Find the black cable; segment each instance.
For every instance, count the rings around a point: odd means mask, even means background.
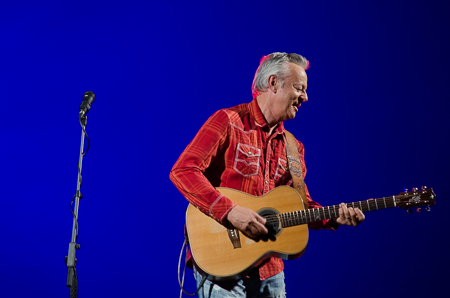
[[[85,130],[85,126],[83,124],[82,119],[79,119],[80,123],[80,124],[85,135],[88,142],[88,144],[86,150],[85,152],[84,150],[83,157],[84,157],[88,151],[90,147],[90,140],[88,136],[86,131]]]
[[[183,243],[183,245],[180,254],[178,266],[178,280],[181,291],[187,295],[192,296],[196,295],[203,286],[203,285],[207,278],[207,275],[203,276],[200,284],[196,291],[192,294],[185,291],[183,287],[183,285],[180,280],[180,272],[181,260],[184,248],[186,244],[186,239]],[[184,275],[186,267],[187,266],[184,266],[183,273],[183,283],[184,281]]]
[[[76,197],[76,195],[74,195],[71,201],[70,207],[74,218],[75,218],[75,228],[76,230],[75,243],[78,236],[78,222],[74,212],[73,207],[74,200]]]

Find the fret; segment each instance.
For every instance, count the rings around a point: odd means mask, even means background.
[[[370,209],[370,202],[368,202],[368,211],[372,211]]]
[[[374,202],[375,200],[376,209],[378,210],[379,209],[378,206],[377,201],[379,200],[375,199]]]
[[[395,196],[392,196],[394,205],[394,207],[396,207],[396,203]]]
[[[387,198],[383,197],[384,204],[385,208],[387,208],[386,204],[386,200],[385,199]]]

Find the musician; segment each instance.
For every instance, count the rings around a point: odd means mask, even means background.
[[[176,162],[170,174],[170,179],[189,202],[201,211],[223,225],[233,225],[248,237],[255,239],[268,232],[265,226],[265,219],[252,210],[235,204],[232,200],[220,194],[214,187],[227,187],[242,191],[255,196],[260,196],[281,185],[292,185],[292,180],[288,168],[286,154],[286,139],[283,121],[295,118],[301,104],[308,101],[307,91],[307,70],[310,63],[301,55],[276,52],[263,57],[257,70],[252,85],[253,101],[230,108],[225,108],[214,113],[204,124]],[[207,279],[198,297],[285,297],[284,266],[282,259],[273,257],[263,262],[246,277],[234,282],[214,283]],[[342,203],[339,210],[339,217],[309,224],[309,228],[336,230],[339,225],[357,226],[365,219],[364,214],[357,208],[348,208]],[[297,141],[297,148],[300,155],[303,175],[306,174],[303,143]],[[305,186],[309,209],[322,206],[312,200]],[[193,268],[198,285],[203,276]]]

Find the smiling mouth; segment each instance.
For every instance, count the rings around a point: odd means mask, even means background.
[[[293,108],[294,106],[295,112],[298,112],[298,108],[299,106],[300,108],[300,104],[298,107],[296,106],[294,104]]]

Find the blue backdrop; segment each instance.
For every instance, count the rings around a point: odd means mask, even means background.
[[[303,105],[296,119],[285,124],[306,147],[307,183],[313,198],[323,205],[329,205],[397,194],[407,188],[424,185],[435,188],[438,204],[429,212],[407,214],[404,210],[390,209],[366,214],[366,222],[357,228],[343,227],[336,232],[311,230],[309,247],[301,259],[285,262],[288,297],[436,297],[446,290],[446,270],[449,266],[446,210],[449,206],[446,191],[450,161],[448,156],[450,131],[448,83],[450,79],[449,38],[450,2],[393,0],[363,1],[169,1],[5,1],[0,4],[2,125],[1,165],[2,171],[0,297],[67,297],[65,258],[71,238],[72,224],[70,201],[75,192],[81,131],[77,116],[83,93],[89,89],[96,93],[96,100],[88,116],[87,132],[91,140],[91,147],[83,162],[83,198],[80,202],[78,252],[79,297],[178,297],[177,262],[183,239],[184,211],[188,203],[168,180],[169,170],[203,122],[217,109],[251,101],[251,82],[261,57],[274,51],[297,52],[310,59],[309,102]],[[192,272],[187,271],[186,289],[194,291]]]

